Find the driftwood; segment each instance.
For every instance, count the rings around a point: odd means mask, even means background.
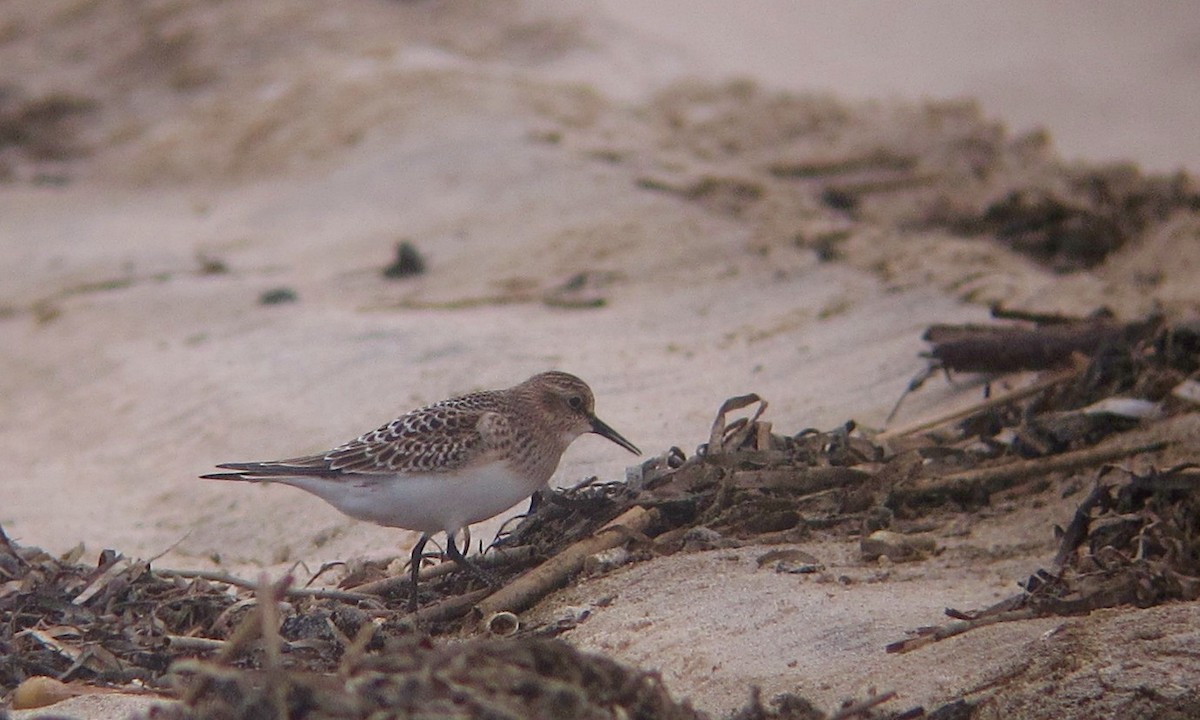
[[[1075,353],[1090,357],[1103,347],[1126,342],[1141,336],[1157,324],[1153,321],[1123,324],[1107,320],[1084,320],[1073,322],[1030,327],[967,325],[936,325],[929,327],[922,338],[933,345],[927,355],[942,369],[961,372],[1004,373],[1058,368],[1068,363]]]
[[[527,572],[480,602],[475,607],[475,618],[487,618],[498,612],[505,611],[519,613],[553,590],[565,584],[569,577],[579,571],[588,557],[624,543],[630,535],[644,534],[658,519],[659,513],[655,510],[634,506],[612,521],[594,535],[572,545],[541,565]]]
[[[904,653],[973,630],[993,624],[1046,617],[1083,615],[1099,609],[1129,605],[1142,607],[1163,601],[1146,595],[1157,578],[1168,578],[1180,584],[1185,590],[1177,599],[1193,600],[1200,588],[1196,578],[1182,577],[1160,563],[1130,563],[1124,567],[1105,572],[1075,576],[1069,584],[1059,577],[1038,573],[1035,578],[1045,578],[1053,592],[1027,592],[1014,595],[986,610],[975,613],[967,613],[951,609],[946,609],[946,615],[958,619],[944,625],[919,628],[912,637],[886,645],[888,653]]]
[[[1057,472],[1067,472],[1106,463],[1125,457],[1160,450],[1168,445],[1164,440],[1137,444],[1116,444],[1085,449],[1044,458],[1011,462],[1003,465],[961,472],[938,477],[922,478],[905,483],[899,483],[892,490],[889,503],[926,502],[947,499],[974,500],[1008,488],[1023,481]]]
[[[972,415],[1003,406],[1042,392],[1078,377],[1079,368],[1068,368],[1043,377],[1027,386],[990,398],[962,409],[895,429],[890,429],[880,433],[874,437],[876,442],[885,443],[894,439],[913,435],[964,419]]]
[[[1072,364],[1081,364],[1075,359],[1092,359],[1106,349],[1132,346],[1153,336],[1162,326],[1161,318],[1154,316],[1132,323],[1119,323],[1107,318],[1073,320],[1043,316],[1029,316],[1041,321],[1035,326],[1007,325],[932,325],[922,336],[932,347],[922,355],[930,360],[929,365],[912,379],[888,416],[889,423],[907,396],[917,390],[938,371],[997,375],[1014,372],[1059,370]],[[1008,312],[993,308],[995,316],[1022,317],[1019,313]]]
[[[738,488],[747,489],[759,488],[784,491],[798,498],[802,498],[832,489],[843,489],[859,485],[873,478],[874,474],[863,469],[836,466],[832,467],[754,469],[737,471],[732,474],[731,483]]]
[[[465,615],[471,611],[475,604],[487,597],[493,592],[489,587],[462,594],[448,597],[437,603],[420,609],[412,615],[418,624],[439,622],[453,619]]]
[[[915,637],[888,644],[885,649],[887,653],[906,653],[936,642],[976,629],[997,623],[1033,619],[1039,617],[1042,613],[1032,607],[1023,609],[996,613],[958,621],[939,626],[926,627],[918,629]]]

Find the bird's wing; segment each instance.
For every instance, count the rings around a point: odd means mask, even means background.
[[[354,473],[435,472],[454,470],[475,461],[492,447],[490,432],[481,432],[482,427],[502,419],[498,414],[481,409],[449,404],[439,404],[408,413],[379,428],[333,450],[325,455],[331,469]]]
[[[411,412],[326,453],[268,462],[222,464],[217,467],[236,471],[237,479],[249,480],[288,476],[320,476],[327,477],[395,474],[399,472],[445,472],[463,467],[481,459],[495,448],[494,438],[503,433],[506,421],[503,415],[486,408],[448,401]]]

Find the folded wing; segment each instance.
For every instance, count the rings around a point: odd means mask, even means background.
[[[434,473],[451,471],[469,464],[487,454],[492,448],[491,438],[496,434],[495,423],[504,421],[500,415],[485,408],[451,401],[416,410],[325,453],[267,462],[227,463],[216,467],[236,472],[205,475],[206,479],[267,480],[285,477],[321,477],[334,478],[349,475],[390,475],[409,472]]]

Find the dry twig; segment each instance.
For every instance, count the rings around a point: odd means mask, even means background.
[[[378,609],[383,608],[375,594],[353,590],[349,591],[330,588],[289,587],[283,590],[285,597],[294,598],[306,597],[335,600],[353,603],[363,603]],[[156,568],[152,571],[160,576],[188,579],[201,579],[253,591],[258,589],[258,584],[221,571],[201,570],[185,570]]]
[[[519,612],[526,609],[550,591],[564,584],[569,577],[581,569],[586,558],[597,553],[617,546],[625,542],[630,534],[643,534],[659,517],[658,511],[635,506],[616,518],[595,534],[570,546],[541,565],[525,573],[478,604],[475,610],[476,618],[484,618],[501,611]]]
[[[945,497],[960,498],[976,498],[1006,489],[1021,481],[1043,476],[1056,472],[1068,472],[1109,462],[1125,457],[1160,450],[1168,445],[1164,440],[1139,444],[1114,444],[1065,453],[1055,456],[1012,462],[1003,465],[917,480],[906,486],[893,488],[892,501],[899,502]]]
[[[1071,368],[1053,373],[1034,382],[1027,386],[984,400],[969,407],[924,420],[900,428],[885,430],[874,437],[875,442],[883,443],[896,438],[909,436],[960,420],[1028,397],[1075,378],[1079,372],[1079,368]]]
[[[939,626],[926,627],[918,630],[916,637],[888,644],[886,648],[886,653],[906,653],[936,642],[976,629],[997,623],[1033,619],[1042,614],[1034,608],[1024,608],[1017,610],[995,613],[958,621]]]

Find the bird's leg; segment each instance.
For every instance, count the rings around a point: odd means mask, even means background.
[[[526,516],[530,516],[534,515],[544,500],[544,492],[550,492],[549,488],[544,486],[534,492],[530,497],[530,502],[528,510],[523,514]]]
[[[458,565],[488,585],[491,586],[496,584],[495,578],[467,559],[459,549],[456,544],[453,533],[447,532],[447,555]]]
[[[409,612],[415,612],[418,608],[419,603],[418,584],[418,578],[423,556],[424,549],[431,536],[427,534],[422,534],[412,551],[410,562],[411,592],[409,607]]]

